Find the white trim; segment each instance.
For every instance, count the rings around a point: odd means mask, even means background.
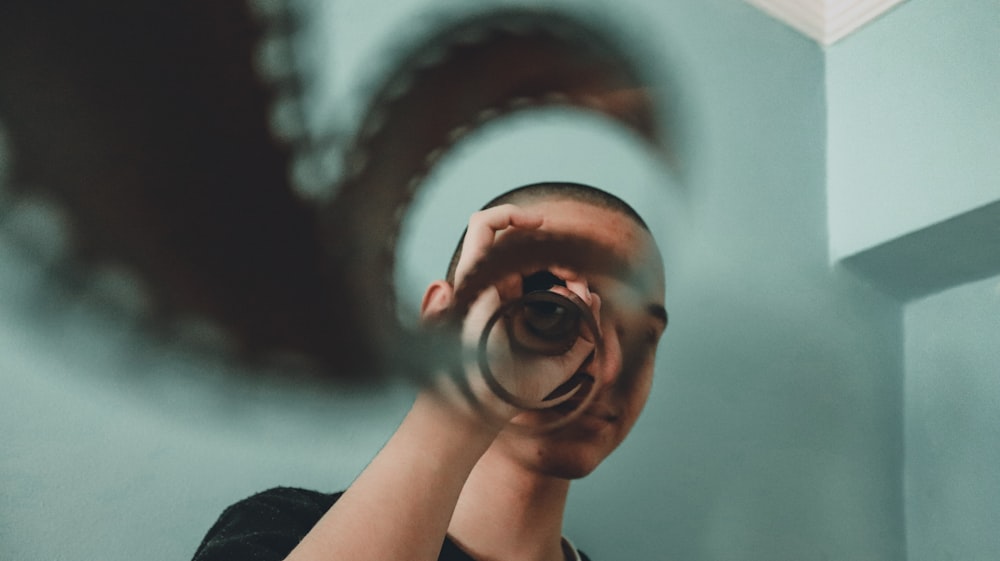
[[[823,22],[824,16],[822,12],[816,14],[815,10],[816,0],[803,0],[799,2],[783,0],[746,0],[746,2],[760,9],[766,13],[794,28],[809,37],[822,43],[823,39]],[[812,17],[807,16],[810,12],[806,11],[806,4],[810,5]]]
[[[828,46],[841,39],[883,14],[904,0],[745,0],[745,1],[794,28],[823,45]]]

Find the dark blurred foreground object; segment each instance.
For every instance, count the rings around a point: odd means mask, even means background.
[[[154,292],[154,321],[161,322],[184,310],[210,317],[236,334],[248,350],[265,346],[315,347],[325,326],[318,312],[325,296],[318,267],[320,250],[312,213],[288,188],[289,147],[276,144],[267,123],[272,94],[254,72],[252,54],[264,31],[241,0],[160,2],[147,0],[104,0],[96,2],[4,1],[0,14],[0,119],[8,128],[15,159],[14,193],[52,198],[70,212],[72,270],[109,262],[122,262],[137,272]]]
[[[276,91],[296,92],[300,81],[296,72],[259,73],[262,41],[295,33],[295,18],[282,2],[109,0],[71,3],[25,0],[0,4],[0,122],[7,128],[14,160],[13,197],[52,200],[69,212],[71,231],[69,257],[52,268],[68,286],[79,285],[94,265],[121,264],[136,273],[153,293],[148,325],[163,329],[179,317],[200,316],[222,327],[236,343],[237,356],[252,361],[277,352],[302,355],[320,365],[319,374],[341,381],[377,381],[398,368],[401,350],[420,346],[419,337],[402,329],[396,319],[392,271],[399,225],[422,179],[444,151],[468,131],[509,112],[542,105],[577,105],[607,114],[653,143],[658,143],[652,97],[630,57],[600,30],[561,13],[524,9],[483,12],[441,23],[392,65],[372,98],[356,134],[345,148],[343,176],[329,182],[328,197],[309,201],[298,196],[291,180],[293,166],[323,156],[324,141],[273,129]],[[411,370],[428,367],[409,360]]]

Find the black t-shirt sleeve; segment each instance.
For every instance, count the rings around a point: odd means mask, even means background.
[[[340,494],[327,494],[295,488],[277,487],[257,494],[236,503],[226,509],[208,532],[195,553],[192,561],[281,561],[291,552],[340,496]]]
[[[327,494],[298,488],[278,487],[257,494],[236,503],[227,508],[207,533],[194,555],[193,561],[283,561],[340,497],[343,493]],[[473,561],[471,557],[464,553],[452,540],[445,538],[439,561]],[[589,560],[581,551],[583,561]]]

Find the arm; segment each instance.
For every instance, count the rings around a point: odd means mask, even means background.
[[[485,423],[473,421],[431,392],[425,391],[418,396],[411,410],[385,446],[333,507],[320,520],[288,557],[288,561],[349,560],[368,559],[429,561],[437,559],[451,516],[465,480],[479,458],[499,431]]]
[[[325,514],[288,557],[287,561],[355,560],[364,559],[430,561],[437,559],[462,488],[474,466],[503,428],[485,418],[443,378],[440,385],[420,391],[412,408],[392,437],[334,506]],[[538,228],[542,222],[541,217],[509,204],[477,213],[471,218],[455,278],[456,286],[494,243],[497,233],[509,228]],[[583,341],[567,354],[577,363],[569,368],[565,364],[551,365],[553,359],[516,361],[514,368],[553,378],[549,391],[570,376],[592,349],[592,344]],[[476,321],[489,316],[506,294],[520,291],[519,281],[504,280],[485,292],[470,312],[470,337],[478,333]],[[454,293],[449,284],[443,283],[430,289],[423,305],[425,316],[431,316],[448,308]],[[486,405],[499,412],[499,418],[511,418],[516,412],[480,386],[478,392]],[[569,283],[587,299],[585,285]]]

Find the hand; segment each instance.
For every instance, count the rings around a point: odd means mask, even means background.
[[[536,404],[544,401],[551,407],[572,397],[576,388],[560,388],[575,375],[595,349],[595,334],[584,328],[567,351],[554,355],[537,354],[509,340],[506,323],[510,318],[502,318],[491,329],[487,346],[487,356],[494,379],[517,400]],[[476,213],[471,218],[455,274],[455,287],[460,289],[467,275],[490,251],[502,235],[520,229],[538,229],[543,222],[542,216],[513,205],[502,205]],[[477,349],[482,332],[488,321],[502,306],[523,296],[522,271],[516,271],[502,277],[480,293],[468,312],[463,323],[462,337],[468,349]],[[600,313],[600,298],[589,291],[586,280],[572,270],[551,266],[548,271],[565,282],[565,286],[552,286],[549,291],[568,297],[574,296],[583,301],[597,319]],[[479,368],[471,360],[467,370],[470,374],[469,382],[477,399],[502,420],[513,418],[520,410],[491,391],[477,373]],[[557,388],[561,392],[557,399],[546,400]]]
[[[506,412],[514,415],[519,409],[535,410],[552,408],[574,397],[585,381],[581,367],[590,360],[594,351],[599,328],[596,324],[600,311],[600,298],[592,294],[590,304],[583,303],[580,296],[561,286],[555,286],[543,292],[544,299],[519,298],[507,304],[489,296],[477,303],[467,321],[463,338],[468,346],[478,336],[477,372],[492,392],[507,405]]]

